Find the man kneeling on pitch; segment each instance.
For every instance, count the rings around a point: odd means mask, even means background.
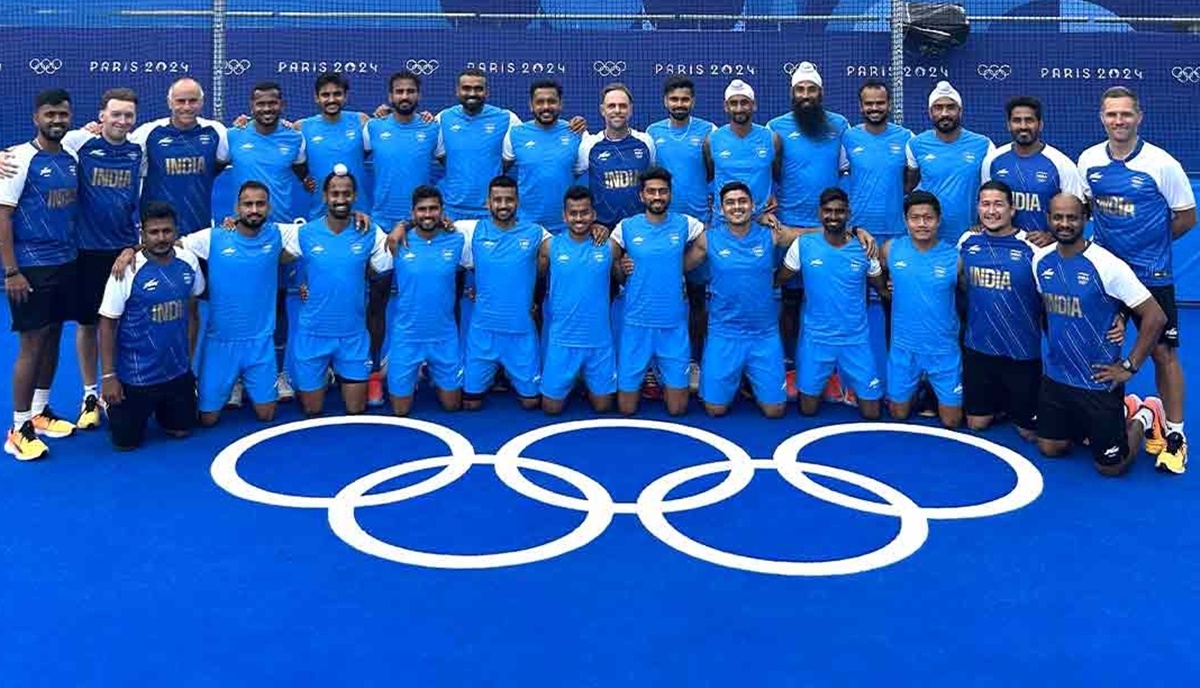
[[[191,359],[196,339],[192,313],[196,306],[195,298],[204,291],[205,283],[195,254],[174,245],[177,237],[177,214],[169,204],[150,202],[141,208],[141,243],[143,248],[121,279],[109,277],[100,308],[99,340],[102,366],[102,396],[107,405],[112,443],[119,450],[135,449],[143,442],[146,424],[152,414],[167,434],[177,438],[187,436],[196,421],[197,408],[195,379],[191,371]]]
[[[1047,351],[1037,417],[1037,444],[1043,454],[1053,457],[1066,455],[1073,440],[1086,440],[1091,449],[1096,469],[1105,476],[1120,476],[1130,468],[1146,430],[1153,424],[1152,412],[1136,395],[1124,396],[1124,385],[1146,360],[1166,324],[1166,314],[1126,263],[1082,237],[1088,209],[1079,198],[1062,192],[1051,199],[1049,213],[1051,231],[1057,243],[1039,250],[1032,261],[1035,281],[1045,306]],[[1107,339],[1107,331],[1122,306],[1130,308],[1141,319],[1137,339],[1128,358],[1120,359],[1120,347]]]

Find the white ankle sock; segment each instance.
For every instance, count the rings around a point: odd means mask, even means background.
[[[50,390],[38,388],[34,392],[31,408],[32,415],[36,416],[41,414],[48,405]]]

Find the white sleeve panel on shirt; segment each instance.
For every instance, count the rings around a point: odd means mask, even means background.
[[[11,163],[16,167],[16,171],[12,177],[0,178],[0,205],[16,208],[24,188],[31,161],[36,154],[37,150],[32,144],[26,143],[11,149]]]
[[[800,240],[799,237],[792,242],[784,256],[783,264],[787,269],[797,273],[801,271],[800,258]]]
[[[991,167],[996,158],[1012,149],[1011,144],[1007,144],[997,149],[990,150],[984,159],[981,168],[981,175],[980,184],[986,183],[992,179],[991,171]]]
[[[1162,149],[1147,143],[1139,156],[1132,161],[1130,167],[1144,170],[1155,179],[1160,193],[1162,194],[1171,210],[1176,212],[1190,209],[1196,206],[1194,193],[1189,180],[1180,163],[1173,157]],[[1144,155],[1146,163],[1141,163]]]
[[[123,315],[126,304],[131,294],[132,284],[138,262],[136,258],[134,264],[127,267],[122,279],[119,281],[110,274],[107,280],[103,297],[98,311],[98,315],[112,319],[118,319]]]
[[[1039,265],[1044,258],[1057,248],[1056,243],[1051,245],[1035,249],[1035,253],[1031,262],[1031,268],[1033,272],[1033,279],[1038,292],[1042,294],[1042,283],[1040,277],[1040,270]]]
[[[302,224],[280,224],[279,226],[283,251],[295,257],[301,257],[303,253],[298,237]]]
[[[1105,142],[1093,146],[1085,150],[1080,156],[1077,163],[1077,171],[1084,190],[1085,198],[1090,198],[1091,194],[1089,181],[1087,178],[1088,170],[1093,167],[1101,167],[1107,165],[1109,161],[1107,155]]]
[[[705,224],[696,218],[689,215],[685,215],[687,222],[688,229],[687,234],[687,242],[689,243],[695,240],[698,236],[704,232],[705,228]]]
[[[514,112],[508,109],[509,121],[508,125],[509,127],[510,131],[512,127],[520,125],[522,122],[519,116]]]
[[[506,162],[510,162],[515,160],[515,155],[511,140],[512,128],[510,127],[503,138],[502,147],[502,160]]]
[[[914,139],[910,139],[905,145],[906,161],[907,167],[910,169],[919,169],[919,165],[912,148],[912,146]]]
[[[80,149],[92,139],[99,136],[91,133],[83,128],[70,131],[64,136],[61,142],[64,149],[77,156]]]
[[[1078,167],[1064,154],[1054,147],[1047,145],[1042,152],[1056,168],[1060,179],[1060,191],[1073,195],[1080,199],[1084,199],[1086,195],[1083,182]]]
[[[1083,255],[1095,266],[1106,293],[1120,300],[1131,309],[1137,307],[1151,297],[1149,290],[1140,281],[1128,265],[1108,251],[1095,244],[1090,244]]]
[[[473,251],[472,247],[473,235],[478,221],[474,220],[454,222],[455,229],[464,237],[464,243],[460,260],[460,266],[466,269],[473,269]]]
[[[215,155],[217,161],[229,163],[231,159],[229,146],[227,129],[221,122],[198,117],[197,122],[202,125],[212,126],[216,132],[218,137],[218,144]]]
[[[657,161],[656,146],[652,138],[648,133],[636,130],[631,130],[631,135],[644,143],[648,147],[650,159],[650,165],[656,165]],[[600,132],[601,136],[603,136],[603,132]]]
[[[438,124],[438,138],[436,147],[434,153],[434,158],[441,158],[446,155],[446,151],[444,143],[444,138],[442,134],[442,117],[445,111],[444,110],[435,115],[435,120]]]
[[[180,240],[182,247],[204,260],[208,260],[210,255],[212,228],[206,228],[184,236]],[[222,229],[221,231],[235,231]]]
[[[589,167],[590,152],[597,142],[603,139],[604,133],[602,131],[595,134],[587,134],[582,137],[578,149],[576,162],[574,168],[575,175],[578,176],[588,171]]]
[[[610,234],[610,240],[623,249],[625,248],[623,237],[623,221],[619,221]]]
[[[956,243],[956,248],[961,250],[966,241],[977,233],[967,230],[960,236]]]
[[[370,264],[372,269],[377,273],[384,273],[393,269],[393,258],[390,252],[387,248],[387,234],[379,227],[375,225],[375,238],[370,258]]]
[[[301,135],[299,138],[299,144],[296,156],[293,160],[294,165],[302,164],[307,162],[307,147],[305,138]]]
[[[205,279],[203,273],[200,268],[199,261],[196,255],[185,248],[181,249],[176,249],[176,256],[192,267],[195,275],[191,291],[191,295],[195,297],[199,296],[205,291],[206,285]]]

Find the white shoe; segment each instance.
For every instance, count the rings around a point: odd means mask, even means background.
[[[692,393],[697,393],[700,385],[700,368],[698,364],[692,361],[689,366],[689,388]]]
[[[241,381],[239,381],[234,384],[226,404],[226,408],[236,409],[243,407],[244,387]]]
[[[277,396],[277,402],[287,403],[294,400],[295,393],[286,374],[281,371],[277,376],[276,384]]]

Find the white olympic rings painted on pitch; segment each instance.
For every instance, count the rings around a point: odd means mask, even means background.
[[[240,76],[249,70],[252,65],[251,61],[246,59],[228,59],[224,66],[224,73],[228,75]]]
[[[610,77],[614,77],[619,76],[626,71],[627,65],[625,61],[616,61],[596,60],[592,66],[594,71],[601,76]]]
[[[34,58],[29,60],[28,65],[31,70],[36,74],[41,75],[51,75],[57,73],[61,68],[63,64],[61,60],[56,58]]]
[[[1171,76],[1181,83],[1189,84],[1195,84],[1200,83],[1200,65],[1193,66],[1183,65],[1175,66],[1171,69]]]
[[[979,64],[977,67],[977,74],[987,80],[1003,81],[1011,75],[1012,69],[1009,64]]]
[[[408,59],[405,64],[406,69],[420,76],[427,76],[437,71],[440,65],[439,61],[435,59]]]
[[[566,422],[537,428],[509,440],[494,454],[477,454],[468,439],[443,425],[419,420],[378,416],[356,416],[311,419],[269,428],[237,440],[218,454],[211,466],[212,479],[224,490],[242,499],[280,507],[327,510],[330,529],[356,550],[390,561],[429,568],[476,569],[523,565],[560,556],[587,545],[605,531],[616,514],[634,514],[652,535],[675,550],[712,564],[759,573],[793,576],[849,575],[889,566],[915,553],[927,540],[930,520],[956,520],[988,517],[1020,509],[1035,500],[1042,492],[1044,480],[1035,466],[1017,452],[975,436],[927,426],[880,423],[854,423],[813,428],[785,439],[775,450],[772,459],[752,459],[741,447],[719,435],[694,427],[663,421],[605,418]],[[900,528],[888,544],[864,554],[828,561],[789,561],[757,558],[720,550],[690,538],[668,522],[667,514],[711,506],[737,494],[749,484],[757,470],[775,470],[787,483],[809,496],[855,511],[898,518]],[[369,533],[357,522],[356,509],[398,503],[435,492],[461,478],[475,465],[490,465],[504,485],[533,501],[585,513],[583,521],[566,535],[530,548],[486,554],[445,554],[419,551],[382,541]],[[853,471],[799,460],[801,451],[813,443],[831,436],[863,432],[894,432],[939,437],[981,449],[1008,464],[1017,481],[1007,494],[983,503],[959,506],[923,507],[889,484]],[[410,460],[369,473],[349,483],[332,497],[297,495],[271,491],[247,482],[238,472],[238,462],[247,451],[266,440],[309,428],[366,424],[398,427],[428,433],[448,445],[448,455]],[[689,466],[659,477],[644,488],[635,502],[616,502],[603,486],[583,473],[560,464],[521,456],[535,442],[565,433],[604,428],[644,429],[681,435],[709,445],[725,456],[724,460]],[[668,500],[667,495],[689,481],[722,472],[730,475],[703,493]],[[583,497],[564,495],[536,485],[522,474],[523,469],[544,473],[571,484]],[[812,474],[853,485],[879,497],[883,502],[848,495],[813,481]],[[373,489],[396,478],[440,467],[430,478],[393,490],[372,494]]]

